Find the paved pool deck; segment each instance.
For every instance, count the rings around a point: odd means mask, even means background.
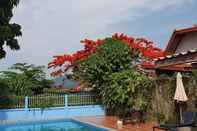
[[[152,128],[155,124],[152,122],[143,123],[136,125],[130,124],[130,123],[125,125],[120,129],[118,129],[117,124],[116,125],[118,118],[114,116],[92,116],[90,117],[74,117],[73,119],[86,123],[91,124],[95,126],[108,128],[108,130],[113,131],[152,131]],[[156,130],[159,131],[161,130]]]

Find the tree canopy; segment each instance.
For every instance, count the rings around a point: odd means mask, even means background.
[[[121,41],[122,44],[126,44],[129,48],[131,52],[131,54],[130,54],[133,59],[133,62],[137,62],[139,64],[154,65],[154,59],[165,55],[164,51],[156,47],[155,47],[154,43],[146,39],[142,38],[136,38],[132,37],[122,34],[115,33],[111,38],[118,41]],[[54,76],[61,75],[64,73],[69,69],[78,64],[79,61],[86,59],[92,54],[93,54],[97,51],[98,47],[105,43],[105,40],[107,39],[99,39],[95,41],[93,40],[86,39],[81,41],[84,45],[84,49],[78,51],[72,54],[58,55],[54,56],[54,59],[48,65],[49,68],[55,68],[59,66],[64,68],[63,69],[59,69],[55,71],[53,71],[51,75]],[[137,56],[141,55],[140,56],[140,57]]]
[[[131,59],[130,55],[131,53],[127,45],[122,43],[122,42],[109,38],[107,38],[103,43],[101,46],[97,47],[97,51],[86,59],[79,62],[73,69],[73,74],[75,79],[78,80],[89,83],[98,89],[101,88],[102,84],[107,80],[108,75],[112,74],[113,73],[123,71],[129,69],[132,63],[131,64]]]
[[[122,111],[123,114],[126,113],[126,108],[139,110],[145,113],[149,107],[148,108],[148,104],[151,100],[152,92],[152,83],[151,79],[137,71],[138,65],[143,64],[143,62],[148,62],[152,63],[154,58],[164,55],[163,51],[153,46],[153,43],[147,40],[143,39],[136,39],[129,37],[125,35],[120,35],[116,34],[111,37],[101,40],[93,41],[87,40],[81,41],[86,43],[84,50],[82,50],[70,55],[59,56],[55,56],[55,60],[49,63],[49,67],[55,67],[60,66],[65,67],[65,71],[72,67],[73,71],[73,78],[93,88],[98,94],[101,97],[103,105],[108,109],[114,109],[117,111]],[[64,70],[57,72],[54,73],[64,73]]]
[[[16,95],[29,95],[34,94],[41,93],[44,88],[49,88],[51,83],[52,83],[51,81],[46,79],[46,76],[44,71],[44,66],[37,66],[25,63],[16,63],[7,70],[9,71],[3,71],[0,73],[0,77],[3,81],[6,86],[8,87],[10,92]]]
[[[21,30],[21,26],[15,23],[11,23],[11,19],[13,16],[13,8],[19,4],[19,0],[0,0],[0,59],[6,56],[6,51],[4,49],[4,45],[8,46],[9,48],[13,50],[17,50],[21,48],[20,47],[18,43],[17,37],[22,35]]]
[[[135,70],[136,66],[135,65],[139,58],[141,60],[140,53],[132,52],[127,45],[120,41],[112,38],[106,38],[102,45],[98,46],[96,52],[87,57],[86,59],[79,61],[77,65],[73,67],[73,78],[80,81],[89,83],[89,86],[93,87],[98,93],[101,97],[104,105],[107,109],[113,109],[125,111],[123,109],[130,108],[146,112],[152,95],[152,88],[151,79]]]

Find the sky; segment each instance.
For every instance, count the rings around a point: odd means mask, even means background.
[[[80,41],[85,38],[95,39],[110,36],[115,32],[124,33],[134,37],[144,37],[154,42],[156,46],[164,49],[173,31],[173,30],[192,26],[197,23],[197,17],[196,13],[197,9],[197,0],[20,0],[19,5],[14,10],[14,16],[12,21],[21,25],[23,35],[19,39],[19,43],[22,48],[18,51],[12,51],[6,47],[7,54],[6,58],[0,60],[0,70],[5,70],[13,64],[19,62],[23,63],[24,62],[37,65],[43,65],[47,66],[47,63],[52,60],[52,56],[59,54],[66,54],[74,52],[82,48]]]

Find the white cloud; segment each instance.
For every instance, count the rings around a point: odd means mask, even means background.
[[[192,3],[192,0],[21,0],[20,5],[16,8],[14,17],[13,21],[22,25],[23,31],[23,35],[20,39],[21,46],[21,50],[17,52],[10,52],[8,49],[8,53],[7,58],[0,61],[1,67],[7,67],[7,65],[12,64],[18,62],[28,62],[38,64],[44,64],[46,65],[51,58],[52,55],[64,53],[69,53],[74,51],[82,47],[79,43],[80,40],[87,37],[90,38],[103,37],[110,34],[107,29],[109,25],[121,21],[130,20],[135,19],[148,13],[169,8],[173,8],[177,6],[184,6]]]

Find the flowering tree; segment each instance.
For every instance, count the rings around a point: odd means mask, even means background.
[[[147,40],[143,38],[138,38],[136,39],[132,37],[127,36],[127,35],[115,33],[111,38],[115,40],[121,41],[124,44],[128,45],[128,46],[132,53],[131,52],[131,57],[133,58],[137,58],[136,61],[137,62],[140,64],[147,64],[152,65],[154,61],[155,58],[161,57],[165,55],[163,51],[160,49],[154,46],[153,42]],[[70,68],[74,66],[80,61],[85,59],[92,54],[96,52],[98,46],[102,45],[104,40],[99,39],[95,41],[94,40],[84,39],[86,40],[82,40],[81,43],[84,44],[84,49],[78,51],[72,54],[59,55],[55,56],[54,57],[53,61],[48,64],[48,66],[49,68],[63,67],[63,70],[61,69],[55,71],[50,75],[55,76],[61,75]],[[137,56],[141,55],[140,56],[140,57]]]
[[[85,83],[88,87],[92,87],[98,94],[101,97],[103,105],[108,109],[114,109],[123,115],[126,113],[126,108],[140,110],[144,113],[147,112],[148,106],[151,100],[152,96],[152,83],[151,79],[135,70],[136,65],[149,64],[154,64],[154,59],[161,56],[164,56],[164,52],[160,49],[155,47],[152,42],[142,38],[138,39],[134,39],[133,37],[129,37],[123,34],[119,34],[115,33],[112,37],[94,41],[86,39],[80,42],[84,44],[84,49],[70,55],[55,56],[53,61],[49,63],[49,68],[63,67],[63,70],[61,69],[51,74],[55,76],[62,74],[70,68],[74,69],[73,70],[73,78],[80,81],[81,83]]]

